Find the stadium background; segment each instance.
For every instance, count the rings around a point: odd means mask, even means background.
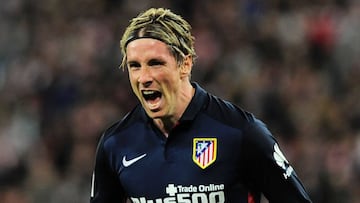
[[[281,145],[315,203],[335,203],[360,202],[360,19],[360,2],[356,0],[269,0],[198,0],[194,1],[104,0],[1,0],[0,15],[0,203],[72,203],[89,202],[90,183],[96,144],[103,130],[126,113],[137,102],[130,90],[126,72],[117,68],[120,63],[119,40],[129,20],[139,12],[150,7],[167,7],[184,16],[193,26],[193,32],[196,38],[196,49],[199,57],[194,68],[192,78],[211,92],[231,101],[252,112],[267,123]]]

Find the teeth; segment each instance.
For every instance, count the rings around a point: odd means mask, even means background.
[[[155,91],[149,90],[144,90],[143,93],[145,95],[150,95],[155,93]]]

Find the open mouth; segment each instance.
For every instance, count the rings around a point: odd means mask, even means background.
[[[160,91],[152,90],[143,90],[142,93],[143,97],[145,100],[147,104],[150,109],[154,109],[159,108],[161,99],[162,97],[162,93]]]
[[[156,100],[157,98],[161,97],[161,92],[152,90],[145,90],[143,91],[142,92],[143,96],[146,101]]]

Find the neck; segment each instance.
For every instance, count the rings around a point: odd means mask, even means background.
[[[168,137],[168,135],[170,132],[175,126],[178,121],[179,120],[175,121],[176,120],[172,121],[171,119],[162,118],[160,119],[154,119],[154,122],[155,124],[159,129],[165,136],[166,137]]]
[[[156,118],[153,120],[155,124],[166,137],[167,137],[170,132],[178,123],[181,117],[185,111],[195,93],[195,90],[189,82],[189,85],[188,85],[182,89],[182,93],[179,99],[182,101],[178,104],[177,109],[177,113],[174,115],[166,117],[158,118]]]

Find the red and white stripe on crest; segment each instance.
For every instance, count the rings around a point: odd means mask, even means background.
[[[193,161],[199,166],[203,169],[207,167],[213,163],[216,160],[217,142],[216,138],[194,138],[193,149]]]
[[[214,147],[214,143],[212,141],[207,148],[199,155],[197,159],[199,163],[203,166],[206,166],[206,164],[213,160]]]

